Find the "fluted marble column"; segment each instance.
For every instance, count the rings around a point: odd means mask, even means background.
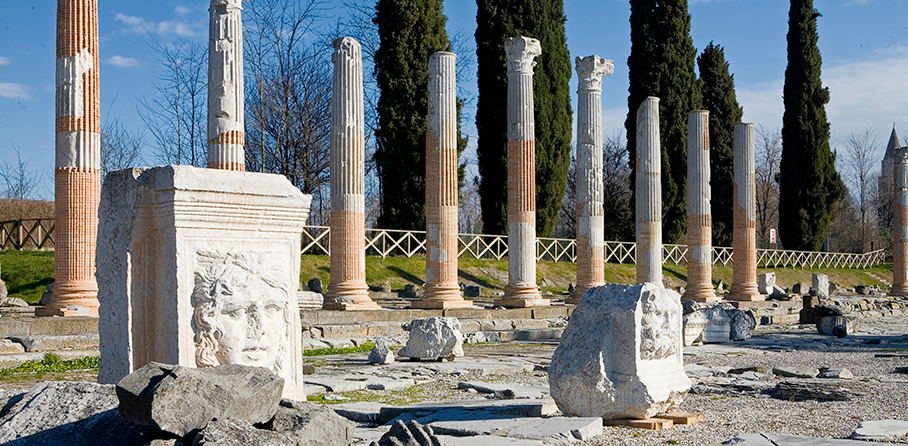
[[[97,0],[57,0],[56,102],[55,237],[55,282],[50,303],[38,314],[42,316],[98,316],[97,285],[95,278],[95,259],[100,193],[100,135],[98,29]]]
[[[688,224],[687,235],[688,246],[687,257],[687,282],[682,300],[709,302],[717,300],[711,281],[712,265],[712,253],[710,171],[709,111],[690,111],[688,122],[688,154],[687,187]]]
[[[335,310],[363,310],[381,308],[368,296],[368,287],[365,280],[365,227],[364,204],[364,122],[361,44],[352,38],[344,37],[333,40],[334,50],[332,58],[334,64],[333,91],[331,102],[332,123],[330,136],[331,200],[330,280],[323,308]]]
[[[426,224],[427,236],[426,283],[423,297],[411,305],[416,308],[431,308],[440,309],[472,306],[472,302],[462,298],[458,280],[458,177],[456,76],[455,69],[456,55],[449,52],[436,52],[429,58],[428,111],[428,125],[426,135]]]
[[[603,187],[602,156],[601,84],[603,77],[612,74],[615,62],[594,56],[578,57],[575,62],[578,79],[577,146],[576,186],[578,194],[577,201],[577,281],[573,296],[567,303],[577,303],[587,290],[604,284],[604,230],[602,192]]]
[[[208,158],[207,167],[211,168],[240,171],[245,171],[244,136],[244,114],[242,12],[241,0],[212,0],[210,5],[208,93]]]
[[[895,149],[896,161],[893,168],[894,181],[893,214],[894,218],[893,225],[893,280],[889,295],[896,296],[908,296],[908,148]]]
[[[766,298],[759,293],[756,271],[756,206],[754,144],[754,125],[750,123],[738,123],[735,127],[734,139],[733,232],[733,280],[728,294],[725,298],[729,300],[750,301],[761,301]]]
[[[549,305],[551,301],[541,298],[536,282],[535,183],[535,141],[533,91],[533,76],[534,58],[542,53],[539,40],[525,37],[513,37],[505,41],[505,47],[508,75],[507,106],[508,138],[507,152],[508,196],[508,260],[509,282],[505,289],[505,296],[498,304],[509,307],[523,307]]]
[[[661,152],[658,98],[650,96],[642,102],[637,113],[636,177],[635,182],[636,199],[635,204],[636,232],[636,283],[650,282],[662,286],[662,238],[661,219],[662,205],[661,182]]]

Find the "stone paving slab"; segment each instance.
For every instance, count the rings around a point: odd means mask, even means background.
[[[871,443],[859,440],[834,439],[811,437],[783,434],[767,433],[762,434],[741,434],[721,444],[723,445],[746,446],[872,446],[900,446],[893,443],[879,443],[875,442]]]
[[[503,433],[530,423],[538,419],[532,418],[520,418],[512,417],[510,418],[500,418],[465,420],[450,420],[436,421],[429,423],[435,433],[441,435],[451,435],[460,437],[469,436],[482,436]]]
[[[95,333],[88,333],[86,334],[47,336],[49,335],[26,336],[17,336],[9,338],[12,341],[21,344],[24,348],[26,352],[46,352],[62,350],[91,350],[98,349],[99,345],[99,334]]]
[[[504,416],[525,417],[538,417],[554,415],[558,410],[553,400],[549,399],[533,400],[493,400],[482,399],[478,400],[467,400],[418,403],[406,406],[381,407],[380,412],[379,422],[383,424],[406,413],[413,414],[419,414],[423,417],[449,409],[461,409],[469,411],[476,411],[494,409],[494,413]],[[477,419],[482,419],[491,415],[476,414]]]
[[[539,440],[522,439],[506,437],[492,436],[470,437],[460,437],[444,435],[439,435],[438,438],[445,446],[546,446],[550,444]]]
[[[467,389],[471,388],[476,390],[480,393],[487,394],[501,394],[510,391],[514,393],[512,398],[519,399],[540,399],[548,396],[549,392],[547,387],[533,387],[514,384],[486,383],[487,382],[458,382],[458,389]]]
[[[860,423],[852,435],[853,439],[872,441],[889,441],[904,440],[908,433],[908,421],[896,420],[879,420],[877,421],[865,421]]]
[[[40,318],[30,317],[19,317],[15,318],[0,318],[0,338],[6,338],[14,336],[53,335],[69,335],[87,333],[98,333],[98,318],[86,317],[44,317]]]
[[[369,423],[378,423],[379,415],[382,407],[392,407],[386,404],[374,402],[358,402],[354,403],[346,403],[329,406],[340,415],[354,422]]]
[[[320,386],[331,392],[344,392],[360,390],[365,390],[368,382],[365,380],[348,380],[341,378],[317,377],[313,375],[308,375],[311,377],[304,379],[304,384]],[[316,393],[310,393],[307,389],[307,394],[311,395]]]
[[[586,440],[603,433],[603,420],[599,417],[553,417],[537,419],[509,431],[507,436],[511,437],[537,439],[552,439],[564,441]]]

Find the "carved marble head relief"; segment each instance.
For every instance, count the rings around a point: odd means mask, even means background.
[[[670,293],[657,293],[649,291],[644,293],[642,305],[641,336],[640,353],[643,360],[656,360],[669,357],[677,353],[680,345],[680,335],[678,331],[680,307],[679,302],[674,300]]]
[[[277,374],[281,372],[290,339],[291,316],[289,308],[290,294],[286,275],[272,268],[266,268],[249,254],[229,252],[225,253],[199,252],[192,297],[197,366],[204,367],[225,364],[238,364],[265,367]]]

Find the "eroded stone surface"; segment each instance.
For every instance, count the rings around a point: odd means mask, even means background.
[[[648,418],[675,408],[680,404],[690,387],[690,382],[684,371],[682,357],[682,340],[680,295],[653,283],[631,286],[612,284],[592,289],[576,308],[555,352],[549,370],[549,383],[552,396],[561,411],[567,416],[618,418]]]
[[[192,446],[245,446],[249,445],[266,446],[296,446],[296,442],[284,434],[256,428],[246,420],[238,419],[213,420],[196,436]]]
[[[449,358],[457,356],[463,356],[462,337],[459,321],[453,317],[434,317],[432,318],[415,319],[408,324],[404,324],[404,329],[409,331],[409,336],[406,346],[399,350],[397,354],[399,356],[421,359],[433,359]]]
[[[338,414],[328,406],[293,400],[283,399],[280,404],[271,422],[267,424],[268,429],[282,434],[292,439],[296,446],[346,446],[352,442],[355,428],[355,424]]]

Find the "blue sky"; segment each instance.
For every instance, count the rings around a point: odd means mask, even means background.
[[[819,19],[820,47],[823,57],[823,81],[832,91],[827,111],[832,127],[832,148],[842,145],[851,131],[873,127],[879,135],[879,157],[893,124],[906,128],[902,137],[908,136],[908,86],[905,82],[908,64],[908,7],[903,0],[816,0],[815,5],[824,16]],[[54,73],[56,1],[48,0],[13,0],[3,2],[4,14],[0,15],[0,162],[15,162],[15,146],[35,170],[46,176],[39,194],[51,199],[54,156]],[[99,0],[102,117],[119,117],[122,123],[135,130],[144,127],[137,113],[138,98],[151,95],[153,82],[158,72],[152,47],[181,39],[207,41],[208,0],[168,0],[149,2],[130,0]],[[724,47],[736,84],[738,100],[744,108],[744,120],[775,128],[781,127],[783,78],[786,65],[787,0],[691,0],[692,34],[695,46],[701,51],[711,40]],[[628,0],[565,0],[567,39],[572,57],[595,54],[615,61],[615,73],[603,80],[603,123],[606,133],[622,127],[627,111],[627,58],[630,49]],[[473,47],[476,5],[470,0],[444,1],[450,35],[462,29]],[[345,12],[336,6],[323,21],[330,28]],[[475,132],[470,115],[465,122],[467,132]],[[463,88],[476,92],[472,79]]]

